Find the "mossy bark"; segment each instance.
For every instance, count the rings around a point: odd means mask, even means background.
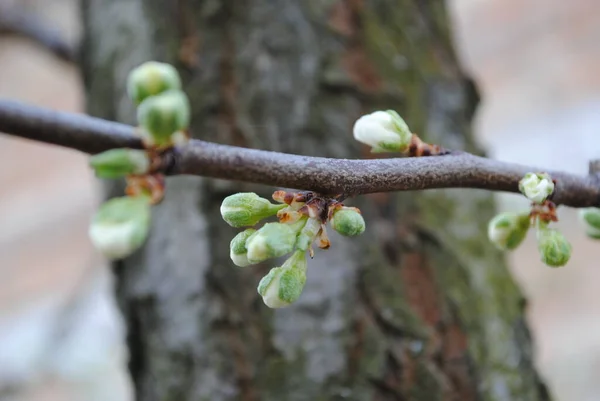
[[[531,342],[523,315],[525,302],[507,270],[501,254],[485,241],[485,226],[494,209],[491,194],[467,189],[362,196],[352,201],[366,216],[367,232],[361,237],[350,240],[332,235],[333,247],[319,252],[309,264],[309,278],[301,299],[292,307],[274,311],[265,307],[255,290],[260,277],[268,271],[268,264],[237,270],[228,259],[228,244],[236,232],[219,219],[220,200],[233,192],[253,190],[267,197],[275,188],[191,177],[168,178],[166,200],[154,209],[152,234],[143,251],[115,265],[118,297],[129,325],[130,367],[139,400],[338,400],[545,400],[549,398],[533,366]],[[201,139],[264,149],[331,157],[368,157],[368,153],[351,138],[352,123],[362,114],[379,109],[396,109],[424,139],[448,147],[476,151],[468,125],[477,100],[471,82],[462,74],[452,50],[446,12],[441,0],[321,0],[317,1],[211,0],[84,0],[83,10],[85,27],[84,72],[90,114],[134,124],[134,108],[124,94],[126,75],[132,67],[152,58],[177,65],[193,105],[193,134]],[[111,185],[109,195],[122,190],[122,185]]]

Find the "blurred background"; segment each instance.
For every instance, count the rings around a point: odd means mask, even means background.
[[[93,251],[86,235],[89,219],[99,201],[100,188],[86,164],[86,158],[80,153],[1,135],[0,140],[0,322],[0,399],[15,400],[92,399],[128,400],[132,394],[125,370],[124,329],[111,293],[111,278],[104,262]],[[467,70],[479,84],[482,100],[474,125],[479,140],[493,158],[585,174],[589,158],[600,158],[600,1],[591,0],[449,0],[457,49]],[[510,257],[511,269],[529,300],[528,316],[536,343],[538,366],[557,401],[600,401],[600,381],[595,379],[600,369],[600,298],[596,284],[600,278],[600,263],[593,252],[598,246],[581,234],[574,210],[561,210],[561,225],[574,246],[573,258],[567,267],[553,271],[539,262],[533,237]],[[61,110],[83,111],[84,97],[77,69],[32,41],[22,37],[4,33],[0,35],[0,95]],[[41,19],[69,43],[76,44],[81,33],[77,0],[0,0],[0,18],[15,7]],[[498,195],[500,209],[511,210],[528,206],[518,195]]]

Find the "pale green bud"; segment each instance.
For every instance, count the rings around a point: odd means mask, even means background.
[[[488,223],[488,236],[491,242],[498,248],[502,250],[511,250],[519,246],[526,236],[527,232],[530,227],[530,218],[528,214],[519,214],[507,212],[496,216]]]
[[[296,240],[297,232],[289,224],[275,223],[267,223],[248,238],[246,242],[247,254],[247,259],[251,264],[255,264],[271,258],[279,257],[291,252],[294,248]]]
[[[600,239],[600,208],[586,208],[584,209],[580,209],[579,214],[580,219],[584,223],[585,227],[586,233],[590,238]]]
[[[361,214],[356,209],[344,207],[335,211],[331,219],[331,224],[332,228],[342,235],[351,237],[362,234],[365,229],[365,222]]]
[[[231,227],[244,227],[253,226],[265,218],[275,215],[280,210],[288,205],[279,205],[271,204],[269,200],[260,197],[254,193],[249,192],[247,193],[237,193],[229,196],[224,199],[220,208],[221,216]]]
[[[149,197],[141,196],[137,197],[124,197],[111,199],[102,205],[93,218],[89,231],[90,238],[96,249],[109,259],[120,259],[128,256],[142,246],[146,239],[149,231],[151,218]]]
[[[394,110],[379,111],[360,117],[355,123],[353,130],[354,138],[358,141],[371,146],[373,152],[402,152],[406,151],[411,142],[412,134],[405,121]]]
[[[572,247],[563,234],[556,230],[545,228],[540,228],[537,233],[538,243],[538,248],[542,262],[551,267],[557,267],[564,266],[569,260],[571,255]]]
[[[519,181],[519,188],[520,192],[533,202],[540,204],[544,202],[554,191],[554,184],[551,178],[548,174],[544,173],[539,174],[535,173],[528,173]]]
[[[97,176],[101,178],[117,178],[131,174],[144,174],[148,172],[150,167],[150,161],[146,152],[142,150],[126,149],[113,149],[95,155],[90,157],[89,162],[90,166],[94,169]]]
[[[174,142],[173,136],[188,127],[190,122],[190,106],[187,96],[181,90],[170,90],[144,100],[138,107],[138,121],[145,132],[149,137],[151,143],[158,145],[168,145]]]
[[[143,64],[132,70],[129,75],[127,83],[127,93],[134,103],[139,104],[148,97],[157,95],[169,90],[177,90],[181,89],[181,81],[177,70],[171,65],[154,61],[150,61]]]
[[[306,282],[306,267],[307,265],[304,251],[296,251],[284,264],[282,267],[274,267],[266,276],[262,278],[257,288],[258,292],[262,297],[265,304],[271,308],[279,308],[287,306],[296,301],[300,296]]]
[[[239,233],[234,237],[230,243],[230,257],[236,266],[243,267],[250,265],[251,263],[248,261],[246,243],[249,237],[254,234],[257,230],[249,228]]]

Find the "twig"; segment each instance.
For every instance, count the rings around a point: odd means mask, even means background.
[[[55,30],[48,26],[44,21],[25,11],[6,6],[0,6],[0,33],[4,33],[21,35],[30,39],[42,46],[59,58],[68,62],[76,62],[76,51],[73,46],[64,41],[63,37]]]
[[[502,162],[462,152],[453,152],[444,156],[366,160],[335,159],[303,156],[229,146],[197,140],[192,140],[188,145],[176,149],[165,158],[163,172],[168,175],[187,174],[314,191],[327,194],[343,193],[349,196],[377,192],[417,190],[440,188],[473,188],[518,193],[518,182],[526,172],[547,171],[557,182],[552,202],[573,207],[600,207],[600,181],[596,174],[581,176],[564,172],[543,170],[538,168]],[[75,149],[91,154],[110,149],[123,147],[142,148],[141,140],[136,136],[134,127],[87,116],[54,111],[9,100],[0,100],[0,130],[9,134]]]

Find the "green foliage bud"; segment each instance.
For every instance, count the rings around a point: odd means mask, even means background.
[[[590,238],[600,239],[600,208],[586,208],[579,210],[579,216],[585,227],[586,233]]]
[[[149,142],[158,145],[168,145],[172,144],[174,135],[188,127],[190,120],[190,105],[187,97],[181,90],[170,90],[144,100],[138,107],[138,120],[141,126],[149,137]]]
[[[365,222],[361,214],[356,209],[344,207],[335,211],[331,219],[331,225],[333,229],[343,236],[348,236],[350,237],[359,235],[363,233],[365,229]]]
[[[570,244],[562,233],[554,229],[549,229],[544,227],[539,229],[537,234],[538,242],[538,248],[542,262],[551,267],[557,267],[564,266],[570,259],[572,248]]]
[[[224,199],[221,205],[220,210],[223,219],[232,227],[246,227],[253,226],[265,218],[275,215],[280,210],[288,205],[277,205],[271,204],[269,200],[260,197],[254,193],[249,192],[247,193],[237,193],[229,196]]]
[[[530,218],[528,214],[519,214],[507,212],[496,216],[488,223],[488,236],[491,242],[498,248],[502,250],[512,250],[519,246],[525,238],[530,225]]]
[[[115,149],[106,151],[90,157],[89,162],[90,166],[94,169],[97,176],[101,178],[117,178],[132,174],[144,174],[148,172],[150,165],[150,161],[148,156],[145,151],[141,150],[127,149]]]
[[[551,178],[548,174],[544,173],[539,174],[535,173],[528,173],[519,181],[519,188],[520,192],[533,202],[540,204],[544,202],[554,191],[554,184]]]
[[[287,306],[296,301],[300,296],[306,282],[306,259],[304,251],[296,251],[284,264],[282,267],[274,267],[266,276],[262,278],[257,288],[258,292],[262,297],[265,304],[271,308],[279,308]]]
[[[267,223],[256,232],[249,237],[246,242],[247,254],[247,258],[250,264],[255,264],[271,258],[282,256],[289,253],[293,250],[296,240],[297,232],[289,224],[275,223]]]
[[[230,243],[230,257],[236,266],[243,267],[247,266],[251,264],[248,260],[247,253],[246,243],[249,237],[253,235],[257,230],[249,228],[239,233],[234,237]]]
[[[127,83],[127,91],[129,96],[135,104],[139,104],[149,97],[154,96],[169,90],[181,90],[181,81],[177,70],[171,65],[154,61],[150,61],[143,64],[132,70],[129,75]]]
[[[353,134],[355,139],[372,147],[372,152],[403,152],[408,149],[412,136],[409,128],[404,120],[392,109],[387,111],[379,111],[360,117],[355,123],[353,130]]]
[[[149,197],[141,196],[137,197],[125,197],[115,198],[104,203],[93,218],[89,231],[90,238],[96,249],[109,259],[120,259],[128,256],[142,246],[146,239],[149,231],[151,218]]]

